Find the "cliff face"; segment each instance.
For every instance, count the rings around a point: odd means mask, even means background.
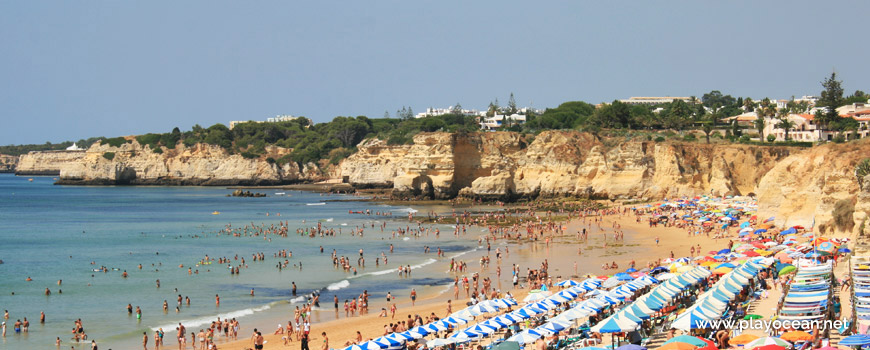
[[[283,165],[271,164],[263,159],[247,159],[238,154],[230,155],[218,146],[202,144],[186,147],[180,144],[174,149],[165,149],[163,154],[156,153],[147,147],[143,147],[134,140],[118,147],[96,143],[83,153],[80,159],[63,163],[60,168],[60,178],[57,184],[73,184],[188,185],[270,185],[292,183],[308,180],[318,180],[323,177],[318,166],[313,164],[305,165],[302,170],[293,162]],[[267,156],[276,159],[290,152],[290,150],[274,147],[267,149]],[[110,153],[115,155],[110,160],[105,156]]]
[[[641,142],[603,143],[591,135],[577,132],[550,131],[539,134],[530,145],[518,134],[501,132],[468,134],[425,133],[415,136],[413,145],[387,146],[380,141],[367,141],[358,146],[360,151],[344,161],[341,167],[342,175],[355,186],[389,186],[391,177],[395,195],[447,198],[457,195],[500,198],[571,195],[595,198],[658,198],[709,193],[718,195],[751,193],[761,177],[779,161],[798,149],[729,145],[680,144]]]
[[[759,215],[766,217],[775,217],[774,223],[782,226],[802,225],[808,227],[814,223],[820,233],[857,233],[870,211],[870,182],[866,181],[866,187],[860,191],[855,171],[856,166],[862,159],[870,157],[870,143],[867,139],[845,144],[829,144],[813,148],[812,150],[788,157],[777,163],[761,180],[758,185]]]
[[[83,159],[85,155],[85,151],[34,151],[26,154],[22,154],[19,158],[15,171],[16,175],[51,175],[55,176],[60,174],[60,169],[65,165],[74,163]]]
[[[0,154],[0,173],[11,173],[15,171],[18,161],[19,157],[15,156],[5,155]]]

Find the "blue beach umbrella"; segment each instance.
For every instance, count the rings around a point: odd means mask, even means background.
[[[631,344],[625,344],[615,349],[620,350],[646,350],[648,349],[639,345]]]
[[[804,257],[809,258],[817,258],[821,256],[818,252],[811,252],[806,254],[805,253]]]
[[[731,252],[731,250],[729,249],[723,249],[719,251],[718,250],[717,254],[726,254]]]
[[[786,235],[795,234],[797,233],[796,229],[792,228],[788,228],[790,229],[782,230],[784,231],[780,232],[780,235]]]
[[[381,346],[378,344],[371,341],[367,341],[360,344],[355,344],[345,348],[342,350],[380,350]]]
[[[850,249],[846,248],[841,248],[837,251],[843,253],[850,253],[851,251]]]
[[[381,349],[396,348],[401,348],[403,342],[401,342],[397,340],[386,337],[380,337],[373,340],[371,341],[376,343],[381,346]]]
[[[741,223],[740,228],[745,228],[749,226],[750,226],[749,220],[745,222]]]
[[[566,280],[559,282],[555,285],[562,287],[567,287],[580,285],[580,283],[572,280]]]
[[[849,336],[841,340],[837,345],[852,346],[860,346],[870,344],[870,336],[862,334],[855,335]]]
[[[767,232],[767,229],[758,229],[754,231],[754,234],[758,234],[762,233]]]
[[[630,268],[625,271],[626,273],[630,273],[637,272],[637,269],[633,268]]]

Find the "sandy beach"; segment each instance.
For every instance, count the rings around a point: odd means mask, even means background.
[[[547,234],[549,241],[541,240],[534,242],[508,244],[509,253],[499,261],[493,257],[491,266],[481,268],[476,262],[483,255],[487,255],[487,250],[483,249],[464,257],[471,271],[455,275],[462,276],[476,272],[493,280],[493,286],[503,293],[508,291],[519,301],[529,292],[526,288],[512,289],[510,270],[512,264],[518,264],[523,272],[527,268],[537,268],[545,258],[550,265],[550,275],[560,279],[579,278],[591,275],[613,274],[615,270],[603,270],[601,264],[616,262],[623,271],[633,259],[639,268],[651,262],[669,257],[672,251],[676,256],[688,256],[690,247],[700,246],[703,252],[720,249],[728,244],[728,239],[713,239],[703,235],[688,236],[685,230],[673,227],[649,227],[645,218],[637,222],[633,213],[622,215],[609,215],[603,217],[600,228],[588,218],[584,220],[576,218],[566,223],[567,228],[561,235]],[[309,347],[318,349],[322,348],[324,339],[321,334],[325,332],[329,340],[328,348],[342,348],[360,332],[364,340],[384,336],[384,326],[392,322],[406,319],[415,315],[425,317],[433,313],[439,317],[446,316],[447,299],[452,299],[452,292],[442,293],[436,287],[421,291],[418,287],[419,296],[415,306],[411,306],[409,290],[394,291],[398,301],[395,319],[378,317],[379,310],[387,304],[382,300],[372,300],[369,315],[346,318],[342,309],[339,318],[317,323],[317,319],[335,317],[335,311],[329,310],[331,303],[324,303],[328,310],[314,311]],[[253,330],[243,324],[237,341],[219,342],[219,349],[241,350],[254,348],[251,338]],[[265,349],[290,348],[300,347],[300,342],[295,340],[285,346],[281,335],[273,334],[278,325],[276,321],[271,329],[260,329],[266,340]],[[453,312],[461,309],[468,300],[461,292],[459,302],[453,301]],[[578,233],[585,226],[589,232],[587,240],[577,239]],[[624,231],[624,239],[616,241],[613,234],[618,230]],[[496,275],[496,268],[501,266],[502,274],[498,279]],[[436,263],[444,266],[446,271],[447,260]],[[288,313],[287,319],[292,319],[292,313]],[[620,226],[614,229],[614,222]]]

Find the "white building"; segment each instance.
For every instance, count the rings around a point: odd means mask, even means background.
[[[75,142],[70,146],[66,148],[66,151],[82,151],[86,149],[77,146]]]
[[[271,123],[291,121],[306,117],[297,117],[290,115],[276,115],[276,117],[271,118],[267,118],[266,121],[255,121],[251,120],[245,121],[229,121],[229,129],[233,129],[237,124],[242,123],[246,123],[251,122],[260,123],[267,122]],[[312,124],[312,120],[308,119],[308,125]]]
[[[446,108],[427,108],[425,112],[417,113],[414,117],[418,119],[427,117],[431,116],[435,116],[454,113],[454,105]],[[484,116],[486,112],[481,112],[475,109],[461,109],[460,113],[468,116],[472,115],[477,116]]]
[[[631,105],[655,105],[662,104],[671,103],[676,100],[682,100],[687,103],[691,103],[691,97],[631,97],[628,99],[622,99],[618,101]],[[697,101],[700,102],[700,100]]]
[[[838,134],[842,134],[847,140],[851,140],[852,136],[852,131],[847,131],[839,132],[820,129],[814,119],[815,114],[791,114],[787,116],[788,120],[795,124],[788,134],[790,139],[795,141],[806,142],[828,141],[832,140]],[[870,132],[867,127],[870,126],[870,109],[866,114],[852,115],[841,115],[841,117],[848,118],[854,118],[859,123],[858,132],[858,138],[866,138]],[[769,135],[774,135],[777,141],[785,141],[785,130],[776,126],[780,121],[775,118],[766,117],[765,138]]]
[[[496,115],[482,119],[480,123],[482,130],[494,130],[499,128],[506,124],[515,125],[523,125],[526,121],[526,115],[520,114],[504,115],[496,114]]]

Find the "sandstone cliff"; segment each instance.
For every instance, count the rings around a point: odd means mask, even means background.
[[[0,154],[0,173],[11,173],[15,171],[16,166],[18,162],[19,157],[15,156],[5,155]]]
[[[33,151],[26,154],[22,154],[19,158],[15,173],[18,175],[51,175],[55,176],[60,174],[60,169],[65,165],[75,163],[83,159],[85,155],[85,151]]]
[[[775,217],[774,221],[777,225],[784,226],[802,225],[808,227],[815,223],[817,231],[825,233],[857,232],[870,211],[870,189],[859,190],[858,182],[855,173],[856,166],[862,159],[870,157],[870,140],[860,140],[846,144],[829,144],[816,147],[800,154],[788,157],[777,163],[760,181],[757,189],[760,215],[764,217]]]
[[[189,147],[180,144],[174,149],[164,149],[163,153],[156,153],[133,140],[118,147],[96,143],[82,153],[81,158],[63,163],[60,167],[60,178],[57,184],[94,184],[103,185],[118,184],[141,185],[273,185],[318,180],[323,177],[318,166],[309,164],[300,169],[298,165],[292,162],[283,165],[267,162],[266,157],[277,159],[291,151],[275,147],[267,148],[267,154],[258,159],[247,159],[237,154],[231,155],[218,146],[199,144]]]
[[[748,194],[754,190],[761,177],[779,161],[799,149],[774,147],[755,147],[740,145],[718,145],[640,142],[602,142],[592,135],[578,132],[549,131],[540,134],[530,143],[519,134],[502,132],[469,134],[423,133],[415,136],[413,145],[389,146],[378,140],[365,141],[358,146],[359,151],[341,164],[342,176],[355,186],[391,186],[397,196],[427,196],[437,198],[449,198],[459,194],[487,198],[506,198],[568,195],[595,198],[644,198],[653,199],[702,193],[723,194]]]

